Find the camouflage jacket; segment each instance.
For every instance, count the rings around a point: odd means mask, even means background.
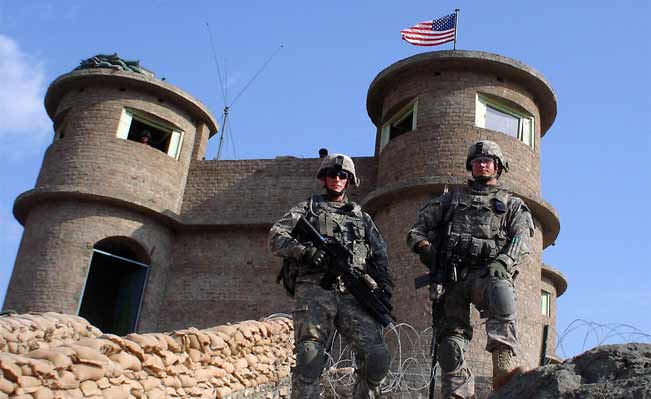
[[[290,234],[299,218],[303,216],[319,231],[321,235],[333,238],[346,247],[353,253],[352,265],[358,267],[370,274],[376,281],[386,284],[392,285],[389,269],[386,245],[379,231],[369,215],[361,210],[360,206],[346,199],[342,202],[330,202],[322,195],[317,195],[295,206],[271,227],[269,234],[269,248],[272,254],[285,258],[291,258],[299,263],[307,244],[296,241]],[[300,276],[307,273],[299,273]]]
[[[523,201],[500,185],[493,186],[480,184],[472,181],[467,186],[442,195],[431,200],[419,211],[417,221],[407,235],[407,244],[415,253],[417,243],[427,239],[438,251],[445,250],[452,252],[468,266],[481,267],[494,260],[498,260],[505,264],[509,270],[519,263],[522,256],[528,253],[528,240],[533,235],[534,227],[530,211]]]

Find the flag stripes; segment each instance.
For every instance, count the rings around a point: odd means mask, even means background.
[[[414,45],[421,46],[435,46],[455,40],[456,24],[455,14],[451,14],[436,20],[421,22],[413,26],[400,31],[402,39]]]

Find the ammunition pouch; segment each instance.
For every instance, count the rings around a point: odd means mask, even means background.
[[[460,234],[458,233],[450,233],[445,246],[446,251],[458,257],[460,262],[473,268],[482,266],[495,259],[499,252],[498,243],[492,239],[487,239],[477,238],[467,233]]]

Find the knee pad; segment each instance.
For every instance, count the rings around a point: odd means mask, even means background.
[[[507,318],[511,316],[515,313],[516,309],[515,295],[513,287],[507,281],[499,281],[493,286],[489,288],[489,311],[494,317],[501,318]]]
[[[464,339],[461,337],[452,336],[442,337],[438,350],[438,361],[443,372],[450,373],[459,370],[464,361]]]
[[[369,384],[375,386],[380,385],[387,374],[389,369],[391,359],[388,350],[385,345],[379,345],[372,348],[366,355],[366,376]]]
[[[296,350],[296,369],[297,373],[302,380],[307,383],[314,383],[318,380],[325,364],[325,352],[323,347],[318,341],[305,341],[298,344]]]

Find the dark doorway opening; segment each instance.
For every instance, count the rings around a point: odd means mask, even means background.
[[[83,317],[103,332],[123,336],[135,331],[138,319],[148,271],[147,265],[131,259],[131,250],[123,249],[115,252],[129,256],[126,257],[96,249],[94,249],[78,315]]]

